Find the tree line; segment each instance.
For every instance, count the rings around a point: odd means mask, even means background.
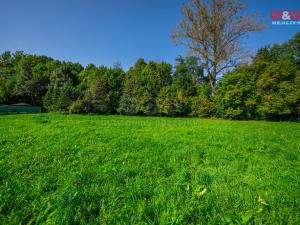
[[[170,63],[139,60],[126,72],[118,65],[111,68],[104,66],[97,67],[91,63],[85,67],[78,63],[64,62],[47,57],[28,54],[18,51],[14,53],[3,52],[0,57],[0,104],[7,104],[23,102],[42,107],[44,112],[90,113],[107,114],[196,117],[217,117],[235,119],[298,120],[300,112],[300,32],[284,44],[262,47],[248,64],[238,64],[232,71],[225,74],[218,80],[215,91],[212,96],[212,89],[208,75],[205,71],[203,63],[196,57],[177,57],[174,69]]]

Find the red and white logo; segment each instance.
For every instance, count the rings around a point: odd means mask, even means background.
[[[284,10],[286,11],[273,11],[272,14],[272,20],[276,20],[279,21],[277,20],[291,21],[295,21],[300,20],[300,11],[290,11]]]
[[[285,10],[281,11],[272,11],[272,25],[300,25],[300,11],[292,11]]]

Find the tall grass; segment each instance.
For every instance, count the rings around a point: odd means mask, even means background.
[[[299,159],[300,145],[300,123],[284,123],[186,119],[139,117],[41,114],[39,115],[0,115],[0,224],[300,224],[300,163]]]

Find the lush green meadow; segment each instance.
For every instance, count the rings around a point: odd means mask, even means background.
[[[181,224],[300,224],[300,123],[209,120],[197,119],[112,116],[38,114],[36,115],[0,115],[0,224]]]

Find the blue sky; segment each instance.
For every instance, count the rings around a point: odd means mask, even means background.
[[[180,17],[182,0],[0,0],[0,52],[7,50],[11,51],[22,50],[28,53],[50,56],[57,59],[76,62],[86,65],[90,63],[111,66],[116,62],[121,62],[123,68],[128,69],[140,57],[150,60],[165,61],[172,63],[177,55],[187,55],[185,47],[174,45],[170,38],[171,31],[175,29]],[[244,41],[253,53],[260,47],[267,44],[283,42],[300,30],[300,26],[271,26],[271,10],[300,10],[300,0],[243,0],[246,5],[245,11],[262,17],[267,22],[267,28],[262,32],[249,35]]]

